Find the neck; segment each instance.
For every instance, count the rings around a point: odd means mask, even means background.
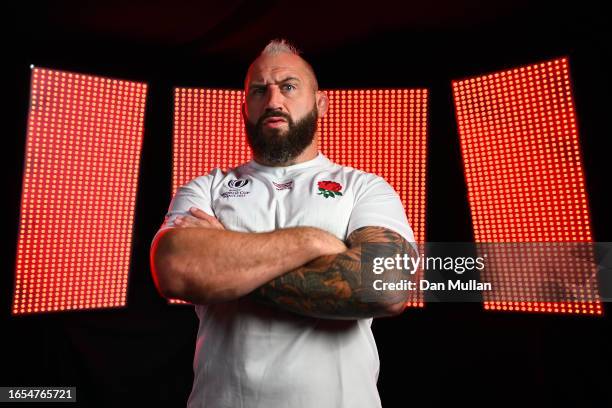
[[[318,149],[317,140],[315,139],[308,147],[297,156],[285,162],[279,163],[271,163],[264,160],[260,157],[254,155],[254,161],[262,165],[273,167],[284,167],[297,164],[311,160],[317,157],[318,153]]]

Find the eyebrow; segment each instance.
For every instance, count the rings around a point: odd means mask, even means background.
[[[290,76],[288,77],[287,77],[275,82],[277,84],[286,82],[291,81],[301,82],[301,80],[299,78]],[[252,83],[249,85],[249,89],[266,86],[266,84],[259,82],[254,82],[256,83]]]

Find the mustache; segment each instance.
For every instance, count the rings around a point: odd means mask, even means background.
[[[269,118],[278,117],[285,119],[288,123],[291,123],[291,117],[287,114],[283,112],[275,111],[269,111],[265,113],[259,118],[258,123],[260,124],[265,120]]]

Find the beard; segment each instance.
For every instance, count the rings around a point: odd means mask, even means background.
[[[268,111],[261,116],[255,124],[245,119],[245,130],[248,142],[253,152],[254,156],[264,163],[270,165],[285,165],[289,163],[305,150],[313,142],[317,128],[318,111],[316,106],[304,117],[298,121],[294,122],[290,116],[284,112],[274,111]],[[263,121],[271,117],[281,117],[287,121],[288,129],[286,130],[275,128],[264,129],[263,125]]]

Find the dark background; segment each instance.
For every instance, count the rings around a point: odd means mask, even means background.
[[[3,155],[4,215],[0,309],[3,346],[0,364],[1,386],[52,385],[77,386],[78,406],[184,406],[192,385],[192,366],[197,318],[191,306],[169,306],[155,291],[147,263],[150,241],[162,220],[170,200],[172,93],[173,86],[241,88],[247,66],[270,39],[283,36],[296,43],[316,69],[321,88],[420,87],[430,88],[427,212],[427,241],[469,241],[473,239],[449,81],[568,55],[570,63],[596,241],[612,241],[611,216],[612,201],[608,195],[610,120],[610,78],[609,17],[598,2],[580,0],[568,5],[558,2],[447,0],[423,2],[377,1],[364,3],[346,2],[231,1],[223,2],[188,1],[22,2],[4,6],[3,67],[9,71],[3,82],[5,143]],[[147,82],[149,86],[127,308],[11,317],[10,304],[12,297],[30,80],[30,65]],[[489,406],[612,406],[610,364],[612,360],[609,305],[603,318],[510,313],[483,312],[481,304],[427,304],[423,310],[409,310],[399,317],[376,320],[373,325],[381,359],[380,392],[384,407],[484,405]]]

